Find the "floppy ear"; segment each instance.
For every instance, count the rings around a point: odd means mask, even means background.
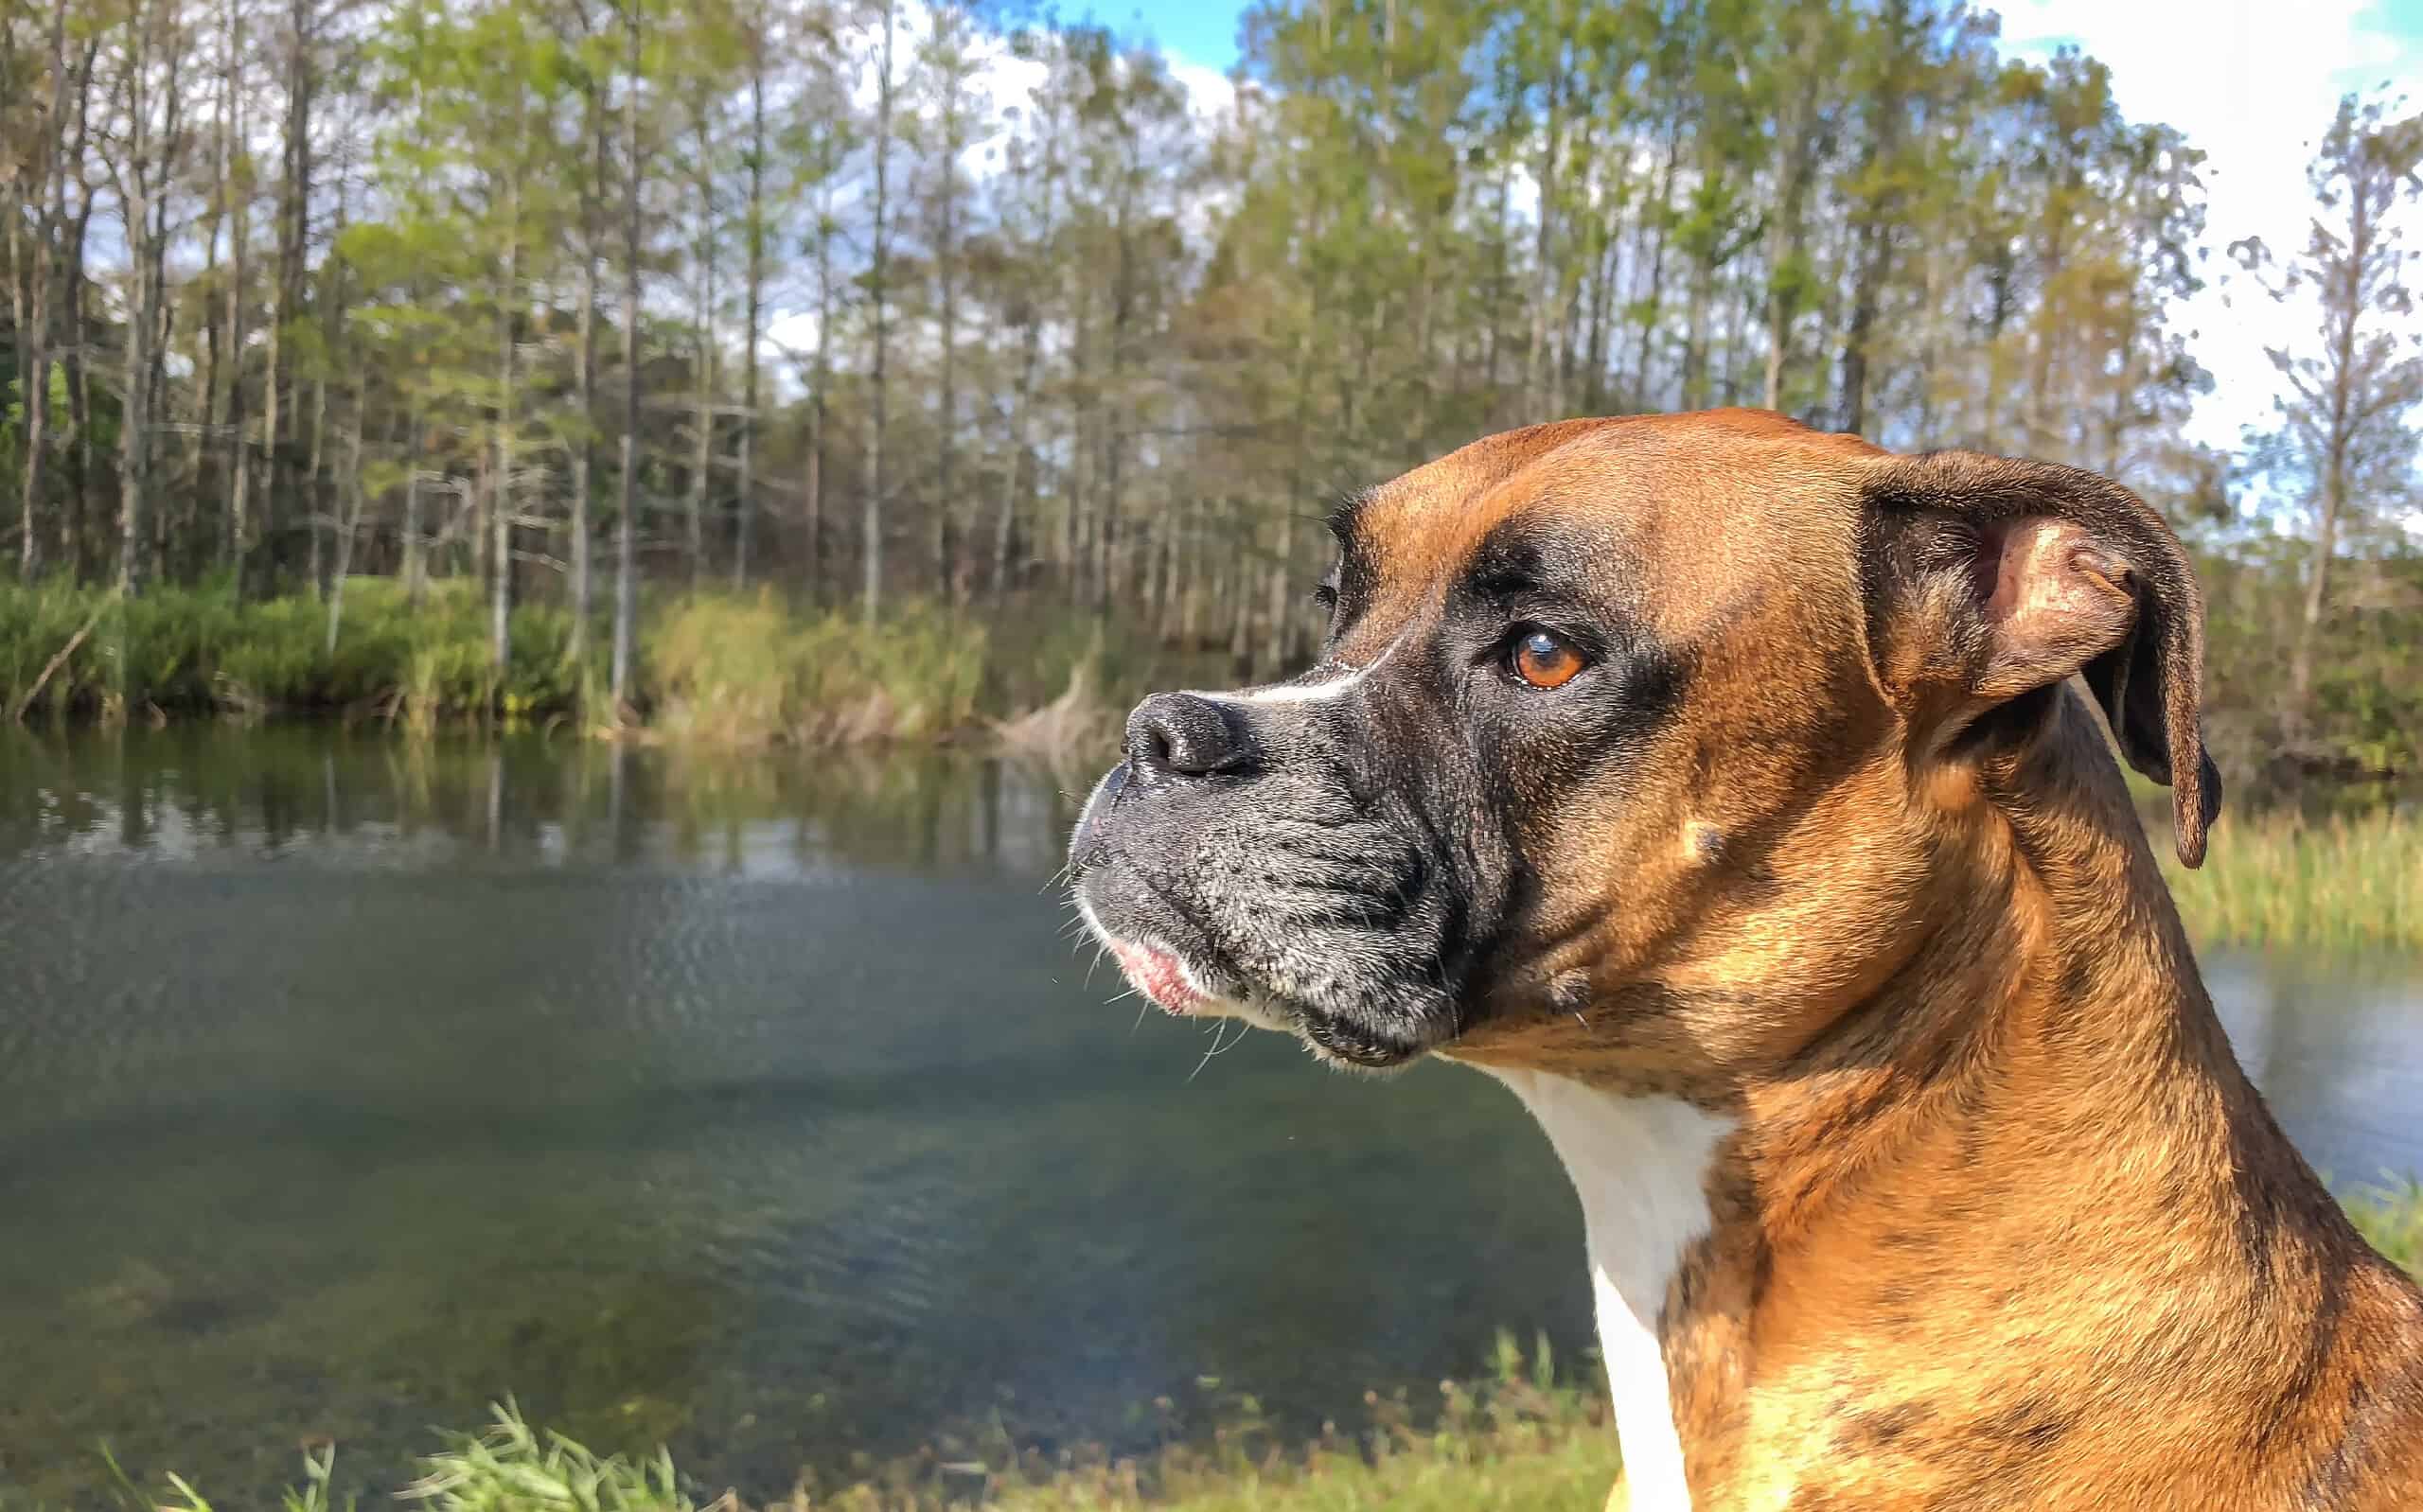
[[[1866,483],[1863,566],[1871,643],[1880,679],[1906,716],[1937,722],[1945,739],[2009,709],[2022,718],[2064,678],[2082,672],[2126,759],[2143,774],[2172,788],[2176,849],[2185,865],[2199,866],[2220,799],[2220,777],[2205,751],[2200,724],[2204,607],[2182,543],[2157,512],[2126,488],[2079,469],[1955,451],[1879,459]]]

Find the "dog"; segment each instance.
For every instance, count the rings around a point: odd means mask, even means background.
[[[1511,1086],[1545,1128],[1577,1187],[1624,1470],[1610,1505],[1638,1512],[2113,1507],[2159,1512],[2423,1508],[2423,1293],[2360,1239],[2234,1060],[2112,750],[2170,791],[2177,854],[2200,865],[2221,794],[2201,730],[2203,606],[2187,556],[2159,515],[2126,488],[2087,471],[1959,451],[1904,457],[1756,411],[1542,424],[1478,441],[1342,506],[1319,664],[1294,681],[1231,692],[1155,694],[1127,719],[1123,759],[1092,791],[1070,842],[1076,905],[1136,987],[1172,1013],[1230,1016],[1293,1035],[1335,1066],[1384,1071],[1429,1055],[1475,1066]]]

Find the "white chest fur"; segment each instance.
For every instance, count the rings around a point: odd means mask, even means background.
[[[1620,1097],[1541,1072],[1484,1068],[1516,1093],[1548,1134],[1576,1187],[1583,1209],[1598,1327],[1608,1373],[1632,1512],[1689,1512],[1691,1503],[1656,1323],[1685,1249],[1712,1226],[1703,1183],[1716,1148],[1732,1130],[1731,1122],[1673,1099]]]

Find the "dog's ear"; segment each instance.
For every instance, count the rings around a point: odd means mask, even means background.
[[[1866,484],[1863,567],[1871,647],[1881,683],[1903,712],[1953,735],[2018,704],[2081,672],[2127,760],[2147,776],[2172,788],[2177,852],[2185,865],[2199,866],[2220,799],[2220,779],[2204,747],[2201,725],[2203,607],[2200,590],[2181,542],[2158,513],[2131,491],[2095,474],[2068,467],[1952,451],[1878,461]]]

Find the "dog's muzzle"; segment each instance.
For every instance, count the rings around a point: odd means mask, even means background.
[[[1343,710],[1291,699],[1269,703],[1166,692],[1140,703],[1125,724],[1124,758],[1095,785],[1071,837],[1069,859],[1077,902],[1086,922],[1139,991],[1171,1013],[1227,1015],[1298,1034],[1332,1059],[1371,1068],[1400,1064],[1452,1035],[1454,1020],[1439,961],[1454,908],[1445,903],[1441,868],[1424,847],[1427,827],[1412,822],[1405,805],[1350,780],[1345,756],[1355,737]]]

